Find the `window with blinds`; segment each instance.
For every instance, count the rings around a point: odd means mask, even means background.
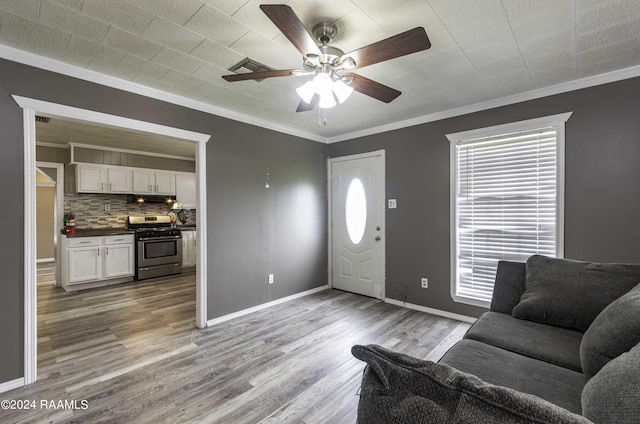
[[[562,190],[559,183],[563,183],[563,151],[564,123],[568,117],[561,121],[544,118],[450,135],[452,160],[452,294],[454,300],[479,306],[488,306],[491,300],[498,260],[524,261],[531,255],[561,256]]]

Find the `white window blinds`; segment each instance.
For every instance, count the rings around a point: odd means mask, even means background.
[[[452,189],[454,215],[452,220],[453,262],[455,277],[452,291],[453,299],[482,306],[488,306],[492,296],[498,260],[524,261],[533,254],[556,256],[558,243],[558,141],[556,125],[551,125],[471,138],[457,138],[452,145],[452,152],[455,156],[455,184]]]

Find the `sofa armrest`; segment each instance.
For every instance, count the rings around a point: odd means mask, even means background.
[[[525,289],[525,263],[506,261],[499,261],[497,269],[492,301],[490,307],[490,311],[511,314],[513,308],[518,304]]]

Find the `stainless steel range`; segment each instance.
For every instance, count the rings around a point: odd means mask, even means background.
[[[182,267],[182,237],[180,229],[172,228],[170,216],[128,216],[125,228],[129,230],[135,230],[136,252],[135,279],[139,280],[181,273]]]

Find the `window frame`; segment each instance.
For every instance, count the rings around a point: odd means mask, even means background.
[[[458,294],[458,285],[459,281],[458,262],[459,251],[458,240],[458,222],[459,214],[457,206],[457,144],[462,141],[522,131],[528,131],[553,126],[556,131],[556,164],[557,168],[556,181],[556,257],[564,257],[564,198],[565,176],[565,123],[571,116],[573,112],[559,114],[476,129],[448,134],[446,136],[450,143],[450,271],[451,275],[450,286],[450,293],[454,302],[489,308],[491,302]]]

